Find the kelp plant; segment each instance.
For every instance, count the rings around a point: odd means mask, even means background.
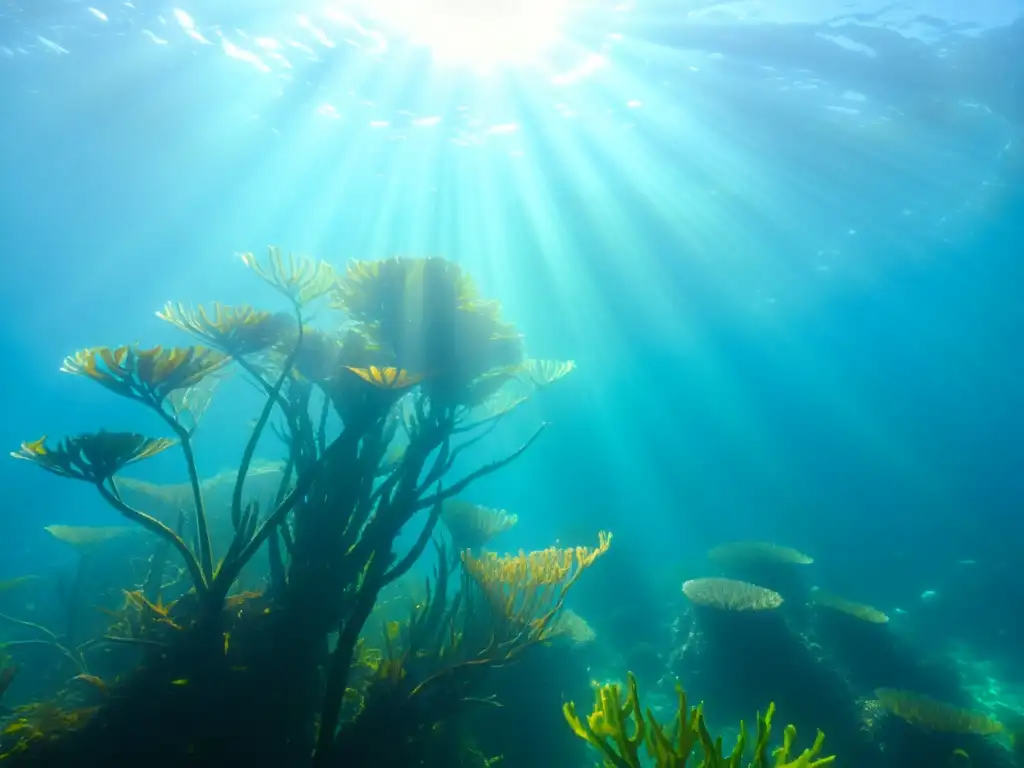
[[[245,253],[243,263],[290,302],[291,314],[217,305],[211,310],[170,303],[157,315],[202,341],[204,346],[91,348],[67,357],[62,370],[89,379],[156,412],[174,439],[108,431],[66,438],[52,447],[44,439],[25,443],[13,455],[60,476],[89,482],[116,511],[160,537],[180,555],[192,579],[193,592],[174,604],[160,604],[158,595],[143,598],[156,620],[141,643],[143,665],[68,745],[42,744],[54,754],[90,755],[89,760],[143,758],[155,765],[209,764],[230,755],[238,764],[252,756],[265,764],[294,765],[334,763],[344,700],[361,633],[382,589],[409,571],[430,542],[446,501],[520,456],[544,429],[543,423],[523,445],[505,457],[452,479],[456,463],[531,393],[572,371],[573,364],[527,360],[520,334],[502,318],[498,303],[483,299],[460,266],[439,258],[354,261],[340,274],[327,264],[289,256],[272,247],[264,260]],[[235,535],[221,558],[212,551],[209,520],[192,443],[212,386],[228,365],[238,366],[267,397],[240,460],[229,511]],[[124,467],[175,447],[181,448],[192,491],[194,542],[155,517],[124,502],[115,477]],[[285,470],[270,509],[243,503],[245,482],[259,442],[276,410],[283,418],[275,432],[286,442]],[[228,597],[237,576],[266,542],[271,582],[266,594]],[[309,326],[314,304],[326,299],[339,316],[329,325]],[[422,525],[409,551],[395,552],[396,537],[415,517]],[[478,564],[471,578],[488,580]],[[329,653],[328,636],[338,639]]]
[[[490,553],[478,557],[468,550],[462,553],[461,589],[449,595],[449,558],[443,544],[438,543],[434,579],[427,584],[426,598],[413,607],[407,620],[386,623],[381,651],[359,646],[363,672],[348,693],[346,704],[357,712],[340,731],[336,747],[340,765],[453,765],[459,758],[458,742],[464,715],[473,706],[501,704],[485,695],[488,672],[518,660],[527,651],[565,632],[558,622],[566,597],[579,578],[610,547],[611,535],[601,531],[597,547],[554,548],[499,557]],[[478,756],[470,765],[490,764]],[[393,735],[384,744],[380,733]]]

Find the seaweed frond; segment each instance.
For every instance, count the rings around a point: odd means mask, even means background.
[[[47,446],[46,435],[35,441],[22,443],[20,449],[10,454],[13,458],[29,461],[50,472],[65,477],[100,484],[113,476],[127,465],[152,457],[175,444],[173,440],[162,438],[149,438],[136,433],[101,431],[95,433],[66,437],[55,446]]]
[[[250,252],[240,254],[243,263],[259,277],[288,298],[297,306],[301,307],[331,292],[337,283],[337,276],[330,264],[291,254],[285,255],[278,247],[270,246],[265,259],[261,260]]]
[[[174,392],[195,386],[208,376],[228,364],[231,358],[220,351],[201,346],[168,348],[160,346],[144,349],[136,345],[128,345],[115,348],[97,347],[81,350],[65,358],[60,371],[90,378],[113,392],[161,409],[165,400]]]
[[[230,306],[214,302],[210,312],[204,306],[192,307],[179,303],[168,302],[156,315],[161,319],[198,338],[207,344],[235,358],[264,351],[293,336],[295,328],[295,321],[290,315],[255,309],[248,305]]]
[[[333,293],[334,307],[344,312],[360,329],[372,347],[381,350],[395,368],[424,374],[423,387],[429,396],[450,405],[477,405],[481,400],[480,387],[472,384],[490,372],[499,371],[520,365],[523,360],[522,340],[515,328],[502,320],[499,303],[482,299],[473,282],[459,265],[439,258],[392,258],[378,261],[352,261],[339,279]]]
[[[568,592],[580,578],[610,547],[612,534],[601,531],[597,547],[551,548],[534,552],[500,556],[488,552],[478,557],[467,551],[462,554],[463,567],[467,576],[485,595],[497,622],[489,630],[489,634],[498,645],[506,648],[507,658],[511,658],[529,646],[548,639],[557,632],[554,622],[563,607]]]
[[[563,714],[573,732],[599,752],[606,768],[641,768],[647,764],[658,768],[679,768],[686,765],[698,747],[703,754],[696,768],[741,768],[749,734],[742,721],[736,743],[728,756],[722,752],[722,739],[712,737],[707,728],[703,713],[703,702],[691,707],[684,690],[677,684],[677,714],[672,726],[662,725],[649,710],[642,707],[635,676],[628,672],[625,695],[618,683],[596,686],[595,701],[591,715],[581,717],[572,701],[563,704]],[[753,759],[747,764],[748,768],[816,768],[833,763],[836,756],[818,757],[823,747],[824,735],[820,730],[812,746],[795,755],[796,728],[791,725],[785,727],[782,746],[770,751],[774,704],[770,704],[763,716],[758,713],[756,738],[753,748]]]
[[[373,365],[367,368],[361,368],[348,366],[347,369],[366,382],[380,389],[391,390],[399,390],[408,389],[416,385],[423,379],[423,375],[411,374],[405,370],[392,367],[379,368]]]

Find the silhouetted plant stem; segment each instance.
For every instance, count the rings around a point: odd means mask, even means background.
[[[416,508],[423,509],[437,504],[460,493],[475,481],[502,468],[512,462],[526,451],[540,435],[548,425],[544,423],[518,448],[514,452],[503,458],[487,464],[458,481],[446,490],[440,490],[432,495],[420,498]],[[457,453],[453,451],[453,456],[445,464],[443,471],[438,473],[439,477],[444,475],[452,466]]]
[[[295,487],[289,492],[266,520],[256,528],[248,542],[235,557],[224,561],[214,580],[215,587],[213,591],[214,599],[218,596],[223,599],[243,568],[252,558],[269,536],[282,523],[289,512],[308,490],[315,478],[322,463],[322,457],[306,477],[299,481]]]
[[[4,643],[4,647],[12,647],[34,645],[40,645],[50,647],[69,659],[80,673],[87,673],[88,671],[83,659],[74,653],[60,641],[56,634],[41,624],[13,617],[0,613],[0,619],[15,625],[21,626],[45,635],[47,639],[13,640]]]
[[[199,564],[206,582],[211,581],[214,573],[211,542],[208,521],[189,430],[170,414],[160,410],[164,419],[178,437],[185,459],[193,496],[196,517]]]
[[[182,556],[193,580],[198,594],[206,594],[209,584],[195,555],[182,538],[166,525],[152,516],[128,506],[120,497],[116,490],[113,479],[109,480],[113,491],[100,482],[95,485],[102,497],[126,518],[142,526],[147,530],[171,544]]]
[[[431,538],[443,509],[443,493],[439,490],[438,495],[439,501],[431,510],[427,521],[416,542],[404,558],[387,572],[383,578],[383,585],[387,585],[399,579],[409,571],[422,554]]]
[[[151,561],[150,570],[143,588],[143,595],[151,602],[156,602],[160,596],[163,588],[163,575],[166,568],[167,558],[170,547],[169,542],[162,537],[157,543]],[[186,513],[184,508],[179,508],[175,533],[182,538],[185,525],[185,517]]]
[[[232,495],[231,514],[232,522],[237,531],[240,524],[242,509],[242,497],[245,480],[260,438],[274,408],[280,398],[281,389],[290,375],[303,341],[303,329],[301,313],[296,307],[296,314],[298,321],[298,329],[295,345],[284,362],[281,372],[272,388],[267,390],[268,398],[257,421],[244,451]],[[255,373],[257,380],[266,384],[265,380],[256,372],[247,367],[250,373]]]
[[[268,551],[271,592],[276,595],[280,593],[287,585],[286,569],[281,548],[280,538],[277,531],[275,530],[270,533],[268,540]]]
[[[80,552],[76,564],[74,576],[66,596],[66,625],[65,636],[69,647],[75,647],[80,614],[80,604],[87,567],[93,562],[92,553]]]
[[[316,747],[313,757],[313,767],[318,768],[327,762],[333,745],[353,657],[361,632],[373,609],[383,583],[384,564],[375,562],[379,558],[374,558],[367,566],[363,580],[359,586],[355,604],[345,623],[334,651],[331,655]]]

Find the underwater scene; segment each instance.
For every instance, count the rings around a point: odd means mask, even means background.
[[[468,768],[1024,768],[1024,267],[1024,1],[713,0],[0,0],[0,333],[4,508],[0,516],[0,764],[24,767]]]

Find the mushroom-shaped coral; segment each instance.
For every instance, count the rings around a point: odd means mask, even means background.
[[[794,605],[801,605],[808,586],[803,579],[805,568],[814,562],[813,558],[793,548],[763,541],[738,541],[717,546],[708,552],[708,559],[722,569],[725,576],[758,584],[778,592],[788,598],[794,598]]]
[[[808,565],[814,562],[813,558],[793,548],[769,542],[757,541],[740,541],[720,545],[711,549],[708,553],[708,558],[717,564],[727,567],[738,567],[769,564]]]
[[[560,614],[553,623],[553,634],[569,638],[574,645],[588,645],[597,639],[597,633],[586,620],[573,610],[566,608]]]
[[[702,578],[686,581],[682,587],[682,591],[689,600],[696,605],[726,611],[739,612],[772,610],[782,605],[784,599],[778,593],[763,587],[738,580],[719,578]]]
[[[440,519],[448,531],[457,550],[477,549],[485,545],[498,535],[512,528],[518,522],[518,516],[502,510],[494,509],[471,503],[461,499],[453,498],[443,502]]]
[[[190,483],[156,484],[130,477],[120,477],[117,482],[122,496],[129,504],[151,510],[154,515],[164,520],[174,520],[181,511],[191,508],[193,501],[193,490]],[[277,492],[283,475],[284,463],[277,461],[254,461],[246,477],[247,482],[246,489],[251,497],[259,499],[271,497]],[[237,478],[237,470],[225,469],[200,481],[202,492],[212,509],[226,509],[230,503],[232,490]]]
[[[814,605],[832,610],[870,624],[884,624],[889,621],[889,617],[881,611],[869,605],[855,602],[837,595],[832,594],[815,587],[811,592],[810,602]]]
[[[13,458],[30,461],[48,471],[64,477],[100,484],[112,477],[127,465],[153,456],[173,445],[174,441],[163,438],[150,438],[134,433],[100,431],[96,433],[65,438],[53,448],[47,445],[45,436],[36,441],[23,443],[20,449],[10,454]]]
[[[125,526],[73,526],[56,524],[43,527],[45,531],[55,539],[68,545],[83,553],[102,545],[137,533],[138,529]]]
[[[1003,725],[983,713],[960,708],[915,692],[888,688],[879,688],[874,692],[879,704],[884,710],[912,724],[931,731],[955,734],[970,734],[984,736],[995,734],[1003,731]]]

